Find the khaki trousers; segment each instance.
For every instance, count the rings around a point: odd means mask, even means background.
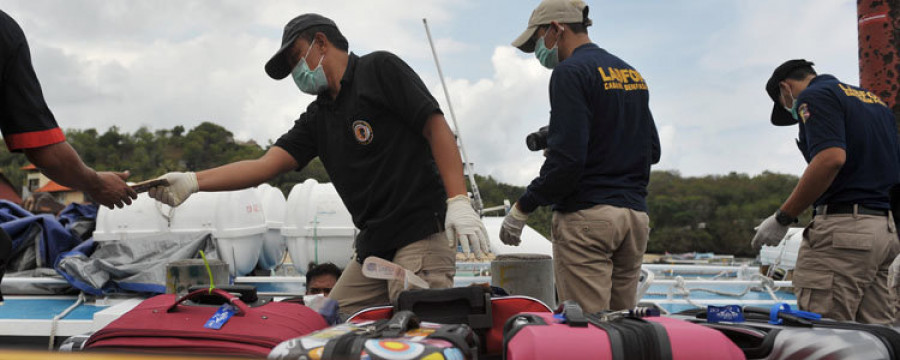
[[[453,278],[455,274],[455,248],[450,247],[444,232],[440,232],[400,248],[392,261],[413,272],[427,282],[431,288],[448,288],[453,286]],[[353,259],[343,272],[330,293],[329,297],[338,301],[340,308],[340,313],[347,316],[368,307],[390,304],[396,300],[400,292],[404,290],[402,281],[371,279],[363,276],[360,264]]]
[[[559,301],[576,300],[586,312],[596,312],[604,310],[620,310],[634,308],[637,302],[636,294],[643,256],[649,236],[649,218],[646,213],[624,208],[607,205],[598,205],[591,208],[569,213],[554,212],[552,220],[552,235],[555,278]]]
[[[800,309],[819,313],[826,317],[843,321],[855,321],[863,323],[890,324],[894,318],[894,289],[889,289],[887,283],[889,266],[900,251],[900,247],[892,217],[848,214],[817,215],[804,232],[793,279],[794,290]]]

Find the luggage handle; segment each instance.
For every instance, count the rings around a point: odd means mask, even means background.
[[[803,319],[814,320],[820,320],[822,316],[816,313],[798,310],[792,310],[789,304],[785,303],[779,303],[772,307],[770,311],[770,317],[769,324],[778,325],[782,324],[783,315],[792,315]]]
[[[423,289],[409,290],[401,292],[394,307],[394,311],[409,310],[415,312],[422,320],[446,324],[448,316],[422,309],[426,307],[436,306],[446,308],[445,304],[458,303],[465,303],[469,309],[484,309],[478,314],[466,314],[464,320],[457,315],[449,316],[456,319],[452,322],[464,322],[474,329],[490,329],[493,325],[492,305],[489,289],[478,287],[460,287],[462,288],[438,289]]]
[[[781,324],[795,326],[812,327],[814,321],[819,321],[811,318],[807,318],[799,315],[793,312],[789,313],[788,312],[778,311],[776,314],[777,320],[781,320]],[[776,311],[782,308],[778,305],[775,305],[771,308],[748,306],[744,306],[743,310],[745,315],[750,315],[747,319],[761,320],[770,321],[773,310]]]
[[[386,337],[402,337],[405,332],[412,328],[418,328],[420,321],[416,314],[410,311],[404,310],[394,314],[390,320],[385,323],[375,331],[380,331],[380,335]]]
[[[588,322],[582,309],[578,303],[572,300],[567,300],[558,306],[556,313],[565,319],[566,323],[571,327],[587,327]]]
[[[236,307],[237,309],[236,315],[243,316],[249,312],[249,307],[237,297],[228,292],[218,288],[211,289],[206,288],[202,289],[196,290],[180,298],[167,309],[167,312],[172,312],[176,311],[178,306],[185,301],[193,299],[202,295],[214,294],[219,296],[226,300],[226,302],[230,303]]]
[[[217,285],[215,288],[221,289],[232,294],[237,294],[240,300],[252,307],[252,304],[257,302],[260,300],[255,286],[235,284],[236,285]],[[209,290],[209,285],[195,285],[188,288],[188,293],[192,292],[199,289],[205,290]],[[198,301],[195,297],[193,300]]]

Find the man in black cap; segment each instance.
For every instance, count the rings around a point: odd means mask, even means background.
[[[892,306],[894,294],[888,287],[888,268],[900,251],[896,229],[889,203],[889,189],[900,182],[900,150],[894,116],[890,109],[873,93],[841,82],[831,75],[817,75],[809,61],[800,59],[787,61],[776,69],[766,85],[766,91],[775,103],[770,120],[776,126],[799,124],[799,147],[808,165],[792,193],[776,212],[760,224],[751,244],[757,250],[764,245],[774,246],[782,241],[790,224],[810,205],[814,205],[814,218],[805,231],[793,277],[793,283],[799,307],[838,320],[885,324],[892,323],[895,316]]]
[[[348,51],[348,43],[333,21],[317,14],[303,14],[290,21],[285,27],[281,47],[265,66],[268,76],[279,80],[291,74],[300,91],[318,96],[291,128],[260,159],[238,162],[196,173],[170,173],[163,176],[171,186],[151,189],[150,196],[175,207],[194,192],[233,190],[257,185],[283,172],[301,169],[316,156],[320,158],[359,231],[355,243],[355,261],[351,261],[329,295],[338,301],[343,312],[349,314],[368,306],[385,304],[395,299],[404,286],[403,280],[391,281],[370,279],[362,276],[361,265],[366,257],[373,255],[393,261],[420,276],[434,288],[452,287],[455,270],[455,251],[457,239],[470,245],[478,257],[485,258],[490,253],[483,224],[467,198],[460,157],[454,136],[444,118],[436,100],[409,66],[396,56],[387,52],[377,52],[360,57]]]

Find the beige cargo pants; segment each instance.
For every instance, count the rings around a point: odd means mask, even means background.
[[[554,212],[552,220],[552,235],[555,278],[559,301],[576,300],[586,312],[596,312],[604,310],[620,310],[633,308],[637,303],[636,294],[643,256],[649,236],[649,216],[644,212],[607,205],[598,205],[591,208],[569,213]]]
[[[440,232],[400,248],[392,261],[413,272],[427,282],[431,288],[448,288],[453,286],[453,278],[455,274],[455,248],[450,247],[444,232]],[[363,276],[361,265],[353,259],[344,270],[331,292],[329,297],[338,301],[340,308],[340,313],[349,316],[362,309],[373,306],[388,305],[396,300],[400,292],[404,290],[404,283],[399,281],[372,279]]]
[[[828,318],[845,321],[855,321],[863,323],[888,324],[894,321],[894,289],[888,288],[888,268],[900,251],[900,245],[892,217],[854,214],[835,214],[831,215],[817,215],[805,230],[793,278],[794,291],[800,309],[819,313]]]

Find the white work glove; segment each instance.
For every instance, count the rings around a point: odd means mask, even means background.
[[[520,211],[516,203],[511,208],[504,220],[501,227],[500,234],[500,239],[505,245],[518,246],[521,241],[520,236],[529,215]]]
[[[898,255],[891,264],[889,268],[888,281],[888,287],[892,288],[900,286],[900,255]]]
[[[446,234],[450,246],[455,249],[458,240],[462,248],[464,254],[468,260],[490,260],[493,256],[490,247],[486,230],[480,218],[471,205],[467,195],[459,195],[447,200],[447,210],[445,224]]]
[[[149,189],[148,193],[150,197],[170,206],[175,207],[184,202],[190,195],[199,191],[199,186],[195,172],[170,172],[158,178],[168,180],[168,186],[159,186]]]
[[[776,219],[776,215],[774,214],[767,218],[755,228],[756,233],[751,242],[751,244],[754,250],[760,250],[763,245],[776,246],[783,240],[788,230],[788,226],[779,224]]]

